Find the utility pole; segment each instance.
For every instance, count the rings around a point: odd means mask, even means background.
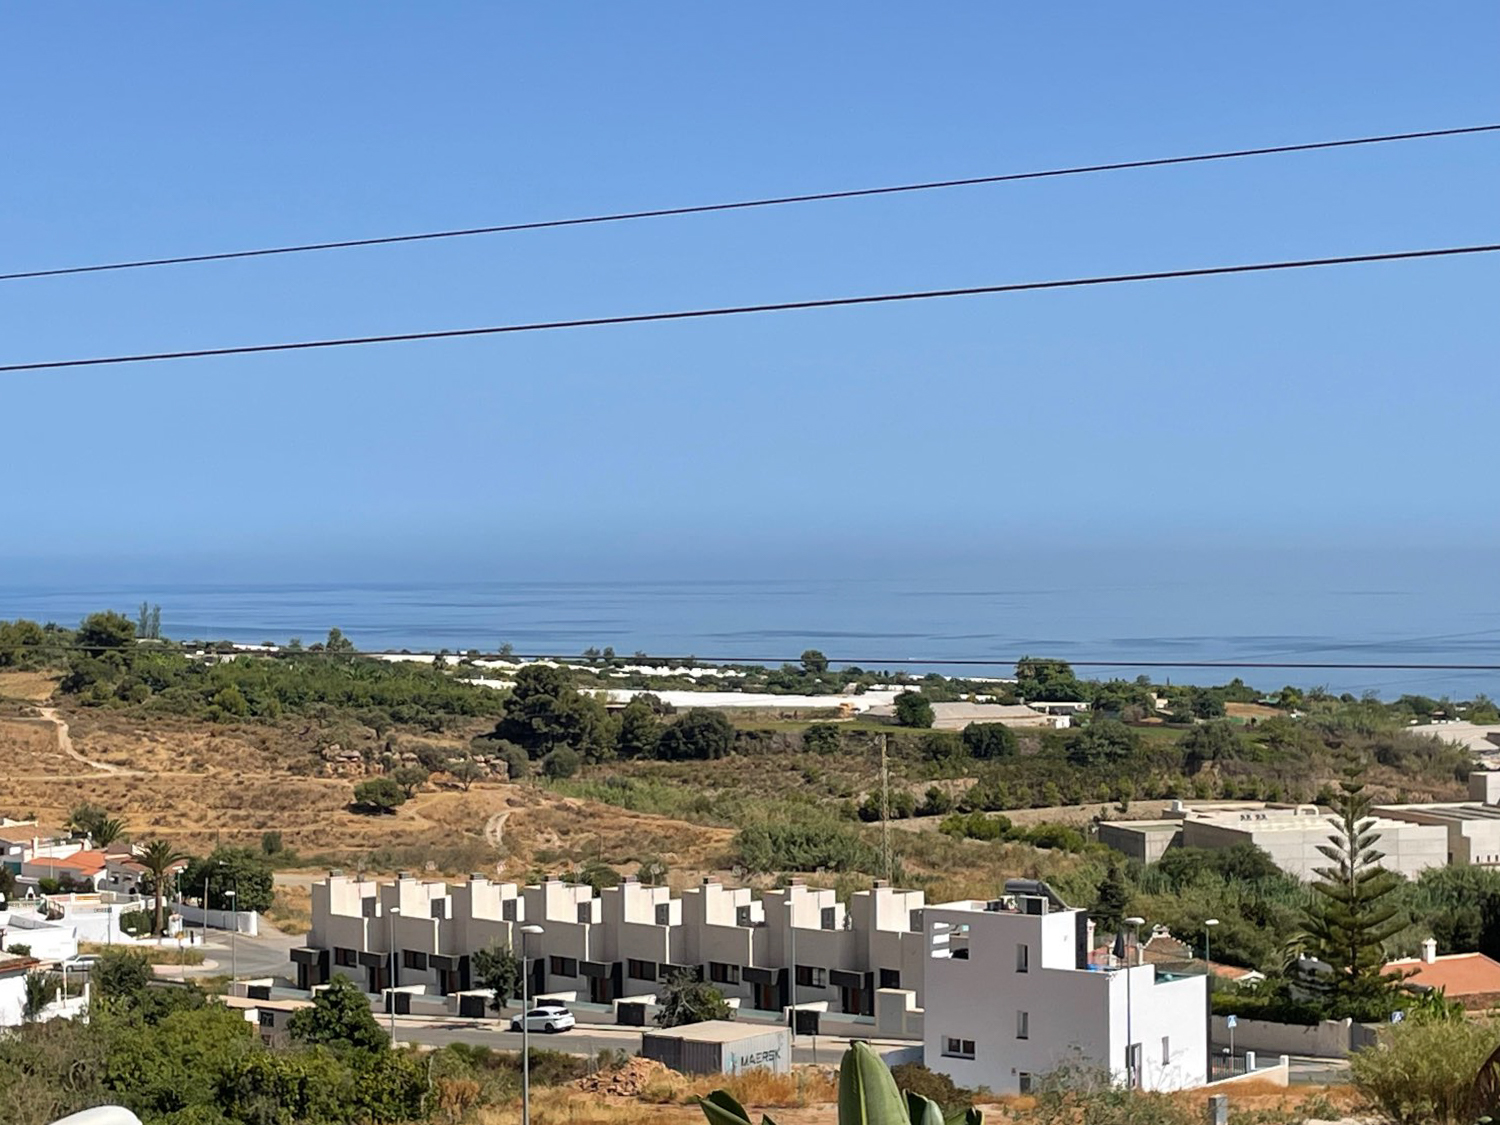
[[[890,736],[882,734],[880,768],[882,797],[881,801],[882,817],[882,867],[887,883],[893,880],[889,827],[890,814],[889,799],[888,747]]]

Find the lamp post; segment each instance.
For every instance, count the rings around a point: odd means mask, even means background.
[[[388,920],[389,951],[388,955],[389,965],[387,988],[389,1015],[389,1030],[392,1048],[395,1046],[395,1020],[396,1010],[395,989],[397,985],[399,968],[397,957],[395,931],[395,918],[401,914],[399,906],[393,906],[387,912]]]
[[[1205,933],[1205,955],[1206,971],[1210,974],[1212,973],[1211,950],[1211,934],[1212,928],[1218,926],[1221,922],[1216,918],[1210,918],[1204,921]]]
[[[529,1101],[529,963],[527,955],[526,940],[528,936],[545,932],[543,927],[536,924],[520,926],[519,931],[521,936],[522,998],[521,1024],[522,1032],[522,1114],[521,1125],[530,1125]]]
[[[1130,929],[1130,940],[1126,948],[1127,958],[1126,970],[1127,990],[1127,1002],[1126,1006],[1127,1028],[1126,1060],[1127,1064],[1127,1087],[1133,1090],[1137,1088],[1136,1052],[1133,1037],[1132,980],[1133,959],[1138,961],[1137,945],[1139,927],[1144,924],[1144,918],[1133,916],[1124,919],[1124,924]]]
[[[231,889],[223,893],[229,903],[231,947],[231,984],[237,980],[237,924],[233,924],[233,914],[235,909],[237,894],[235,890]]]
[[[9,925],[11,912],[8,907],[8,903],[4,894],[0,894],[0,951],[3,951],[6,933]]]

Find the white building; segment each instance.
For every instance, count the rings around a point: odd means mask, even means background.
[[[946,904],[925,909],[924,1062],[928,1068],[950,1075],[958,1084],[1006,1094],[1030,1092],[1033,1079],[1072,1062],[1107,1069],[1116,1082],[1127,1083],[1132,1069],[1141,1089],[1178,1090],[1205,1084],[1208,1072],[1208,996],[1205,976],[1162,973],[1153,965],[1092,965],[1089,960],[1089,926],[1083,912],[1059,906],[1055,899],[1039,895]]]
[[[1316,879],[1316,871],[1331,864],[1319,849],[1328,845],[1336,830],[1329,814],[1310,804],[1291,808],[1264,808],[1199,815],[1191,813],[1184,818],[1181,844],[1187,847],[1224,848],[1239,844],[1252,844],[1264,850],[1281,869],[1301,880]],[[1377,815],[1371,827],[1379,836],[1376,847],[1384,854],[1380,865],[1411,879],[1427,868],[1445,866],[1448,855],[1448,836],[1445,828]]]
[[[1469,775],[1468,783],[1471,801],[1465,802],[1387,805],[1375,807],[1372,811],[1381,816],[1412,823],[1440,828],[1446,833],[1446,857],[1449,864],[1500,867],[1500,771],[1475,771]]]
[[[312,887],[312,925],[306,946],[292,951],[300,988],[312,988],[341,972],[372,993],[396,984],[444,996],[472,988],[471,954],[494,944],[520,952],[520,925],[541,925],[543,933],[529,936],[526,951],[533,960],[531,987],[535,994],[563,994],[594,1003],[655,996],[658,983],[677,971],[693,970],[744,1007],[780,1013],[795,1000],[798,1006],[854,1015],[874,1015],[877,989],[921,989],[921,892],[896,890],[881,883],[853,895],[847,909],[830,890],[811,889],[797,881],[758,900],[749,888],[731,889],[710,878],[676,898],[666,887],[648,887],[630,879],[597,895],[588,886],[566,884],[554,878],[533,886],[493,882],[478,874],[461,884],[423,883],[407,875],[387,884],[334,875]]]

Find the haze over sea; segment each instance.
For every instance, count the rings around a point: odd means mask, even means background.
[[[1351,547],[1291,551],[1121,550],[1103,553],[1064,548],[995,554],[984,564],[940,558],[926,565],[881,560],[826,569],[810,558],[801,571],[784,562],[780,575],[746,576],[719,560],[685,576],[624,566],[617,577],[591,577],[551,567],[500,576],[392,578],[349,565],[247,577],[241,568],[205,567],[190,575],[173,566],[94,575],[75,566],[64,576],[31,573],[0,584],[0,619],[20,616],[69,624],[102,607],[133,614],[141,600],[162,604],[163,631],[172,638],[313,643],[336,625],[365,650],[495,649],[507,642],[518,652],[575,655],[592,646],[657,655],[794,660],[808,646],[870,668],[901,660],[1009,660],[1024,654],[1087,660],[1500,664],[1500,612],[1491,581],[1495,552],[1420,550],[1369,552]],[[1081,674],[1131,676],[1147,670],[1159,681],[1222,682],[1237,674],[1266,691],[1286,683],[1326,685],[1334,691],[1500,696],[1500,673],[1427,670],[1080,668]],[[1003,663],[992,668],[928,665],[954,674],[1008,675]]]

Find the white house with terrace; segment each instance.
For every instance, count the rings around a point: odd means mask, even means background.
[[[1030,1093],[1035,1079],[1073,1062],[1107,1071],[1116,1083],[1148,1090],[1167,1091],[1196,1087],[1208,1082],[1208,992],[1205,974],[1173,974],[1131,956],[1124,961],[1090,959],[1091,928],[1083,912],[1062,905],[1053,895],[1042,893],[931,906],[924,913],[924,1062],[928,1068],[950,1075],[958,1084],[1006,1094]]]

